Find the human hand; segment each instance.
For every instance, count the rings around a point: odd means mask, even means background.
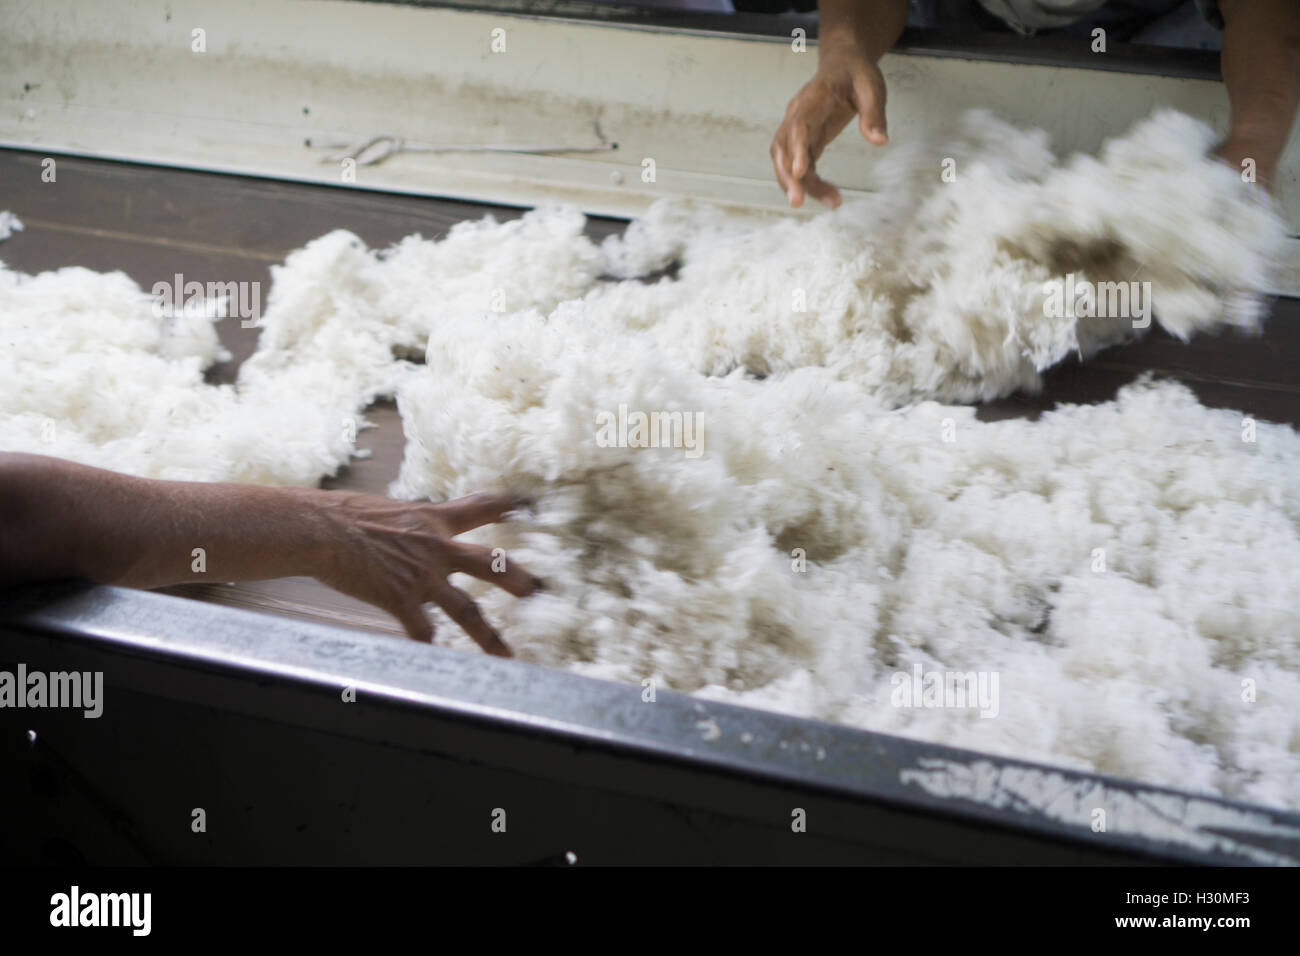
[[[395,501],[377,496],[329,491],[320,498],[320,512],[328,529],[319,556],[319,570],[314,576],[331,587],[392,613],[416,641],[431,642],[434,630],[421,605],[435,603],[489,654],[508,658],[512,652],[483,617],[473,598],[447,581],[449,574],[461,572],[494,584],[521,598],[539,589],[543,583],[514,562],[495,557],[489,548],[454,540],[454,536],[486,524],[503,520],[516,506],[509,497],[479,494],[438,504]]]
[[[1248,170],[1253,171],[1254,181],[1264,186],[1267,190],[1272,190],[1277,159],[1276,148],[1264,137],[1254,137],[1248,132],[1233,130],[1215,150],[1214,155],[1221,161],[1232,168],[1244,177]]]
[[[821,178],[816,171],[816,164],[824,150],[856,115],[861,136],[873,145],[882,146],[888,142],[885,113],[886,87],[881,72],[868,56],[854,49],[839,51],[823,50],[818,72],[791,100],[769,150],[776,176],[792,207],[801,207],[806,193],[835,209],[843,202],[838,188]]]

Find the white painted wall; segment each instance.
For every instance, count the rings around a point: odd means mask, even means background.
[[[357,186],[521,204],[562,197],[599,214],[634,215],[659,196],[679,193],[747,207],[782,208],[783,198],[772,178],[767,147],[787,101],[814,69],[816,52],[795,53],[788,42],[703,36],[436,9],[334,0],[7,0],[0,8],[0,144],[338,184],[340,165],[320,163],[321,151],[304,148],[304,139],[352,141],[388,131],[422,143],[596,143],[593,122],[621,146],[618,152],[567,156],[404,154],[358,172]],[[1227,98],[1218,82],[916,56],[887,56],[891,136],[900,143],[926,124],[949,123],[968,107],[985,106],[1019,122],[1046,126],[1060,150],[1092,150],[1158,105],[1171,105],[1226,128]],[[821,164],[827,177],[847,188],[870,188],[873,151],[854,135],[843,135]],[[1296,137],[1279,178],[1289,217],[1300,233],[1300,145]],[[657,163],[657,183],[643,184],[640,165],[647,156]],[[505,30],[506,53],[489,49],[494,29]],[[207,52],[191,52],[194,29],[205,30]]]

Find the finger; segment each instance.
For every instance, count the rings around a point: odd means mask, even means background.
[[[782,139],[784,135],[784,127],[779,132],[771,147],[771,153],[774,169],[781,188],[789,200],[792,187],[791,177],[787,166],[785,149],[782,144]]]
[[[434,631],[434,625],[425,614],[421,606],[415,605],[413,606],[405,606],[394,610],[393,612],[405,629],[409,637],[419,642],[428,643],[432,642]]]
[[[468,574],[478,579],[495,585],[518,597],[526,597],[542,587],[542,582],[517,563],[508,559],[504,552],[497,553],[493,549],[458,541],[450,541],[448,547],[451,571]]]
[[[790,142],[792,156],[791,171],[792,180],[802,181],[811,168],[812,162],[808,144],[807,129],[803,123],[796,123],[791,133]]]
[[[496,632],[486,621],[477,605],[469,595],[445,581],[435,583],[432,594],[433,600],[487,653],[501,657],[512,657],[512,652]]]
[[[888,142],[885,102],[886,96],[884,88],[875,82],[869,73],[858,73],[854,80],[854,90],[855,102],[859,115],[859,129],[863,138],[874,145],[885,146]]]
[[[803,188],[798,180],[794,179],[790,172],[785,149],[778,143],[776,150],[779,166],[784,172],[785,176],[783,184],[791,207],[797,208],[802,205],[804,194]]]
[[[457,535],[489,523],[501,522],[507,514],[518,507],[518,503],[511,496],[490,494],[475,494],[434,506],[440,518],[447,524],[452,535]]]
[[[816,172],[810,172],[805,179],[805,184],[808,193],[832,209],[838,208],[842,202],[842,197],[837,187],[821,178]]]

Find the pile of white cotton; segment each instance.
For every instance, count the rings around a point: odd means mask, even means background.
[[[509,223],[463,223],[438,243],[414,237],[377,254],[341,230],[314,241],[275,269],[259,348],[232,389],[202,383],[218,348],[207,311],[159,316],[126,278],[70,269],[31,278],[0,271],[0,446],[58,454],[141,474],[309,483],[345,463],[353,445],[346,428],[378,394],[397,394],[408,442],[395,496],[438,498],[501,489],[534,499],[532,516],[476,533],[548,580],[548,591],[520,602],[487,585],[467,584],[525,659],[880,730],[1292,807],[1300,806],[1300,549],[1300,437],[1291,429],[1205,408],[1181,385],[1139,382],[1105,405],[1061,408],[1035,421],[979,422],[963,403],[1035,388],[1047,366],[1136,334],[1134,313],[1094,317],[1046,308],[1053,284],[1149,283],[1155,320],[1176,334],[1252,325],[1286,230],[1258,192],[1208,157],[1210,130],[1180,114],[1160,113],[1109,145],[1100,157],[1056,161],[1043,136],[973,114],[949,142],[894,149],[880,165],[878,192],[833,214],[739,222],[706,207],[662,204],[601,248],[586,239],[580,213],[552,207]],[[914,678],[962,672],[997,690],[973,707],[900,698]],[[671,278],[637,279],[676,263]]]

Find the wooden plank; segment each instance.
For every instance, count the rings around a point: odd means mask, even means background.
[[[1072,358],[1046,373],[1042,391],[1036,395],[1016,395],[983,405],[977,415],[982,420],[991,421],[1013,417],[1035,417],[1059,404],[1093,404],[1113,399],[1120,388],[1147,372],[1184,382],[1207,407],[1236,409],[1262,420],[1300,426],[1300,301],[1286,298],[1271,300],[1272,311],[1258,336],[1236,332],[1199,336],[1185,344],[1157,327],[1143,340],[1106,350],[1084,364]]]

